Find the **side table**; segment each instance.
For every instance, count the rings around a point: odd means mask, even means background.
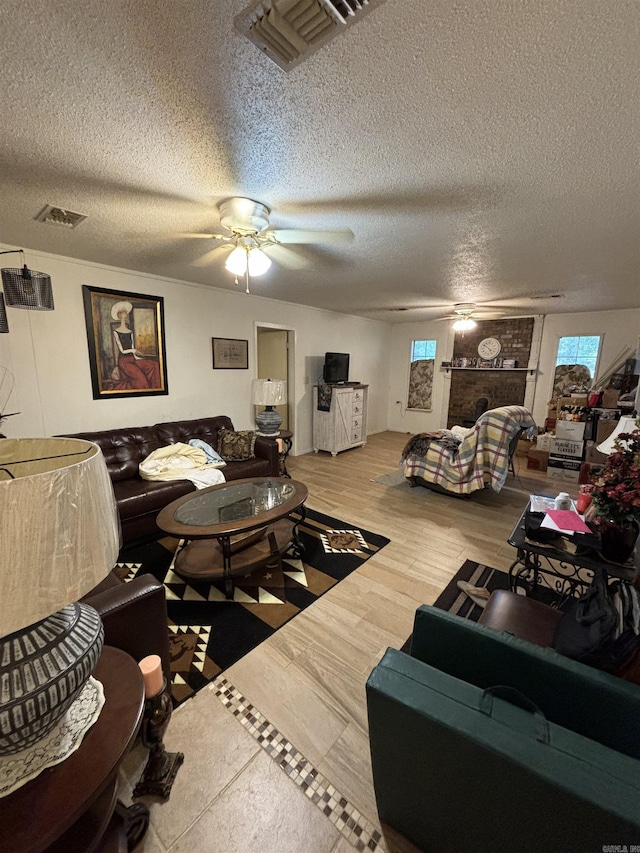
[[[147,806],[136,804],[127,808],[117,800],[117,771],[135,738],[141,722],[144,708],[144,684],[141,672],[135,660],[120,650],[105,645],[93,675],[104,685],[105,703],[97,720],[86,734],[79,748],[61,763],[45,770],[39,775],[8,796],[0,799],[0,849],[25,853],[92,853],[103,849],[102,844],[108,840],[110,844],[129,841],[129,850],[141,840],[148,826],[149,814]]]
[[[278,435],[274,437],[276,439],[274,440],[281,439],[285,449],[279,452],[279,476],[289,478],[290,480],[290,476],[286,468],[286,459],[288,456],[292,446],[292,442],[293,432],[281,428]]]
[[[537,587],[545,585],[559,595],[561,600],[569,596],[583,594],[590,585],[594,571],[604,571],[607,576],[633,582],[640,572],[640,549],[636,551],[634,564],[623,565],[607,562],[599,555],[600,540],[597,534],[575,534],[567,538],[575,548],[575,553],[547,544],[535,542],[526,537],[525,520],[529,507],[528,503],[506,541],[516,549],[517,555],[509,570],[509,583],[511,591],[517,591],[518,585],[534,596]]]

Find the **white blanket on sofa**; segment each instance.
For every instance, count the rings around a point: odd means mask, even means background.
[[[219,469],[221,463],[207,463],[207,456],[203,450],[180,442],[153,450],[139,465],[139,473],[143,479],[152,481],[159,480],[187,479],[193,482],[196,488],[203,488],[225,482],[225,477]]]

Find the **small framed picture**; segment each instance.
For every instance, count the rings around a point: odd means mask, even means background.
[[[248,340],[219,338],[212,338],[213,369],[248,369]]]

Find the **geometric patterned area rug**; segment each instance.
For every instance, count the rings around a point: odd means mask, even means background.
[[[484,587],[492,591],[496,589],[509,589],[508,574],[470,560],[467,560],[434,602],[434,606],[473,621],[478,621],[483,609],[475,603],[457,587],[457,580],[466,581],[477,587]]]
[[[150,573],[165,586],[168,610],[173,702],[175,707],[187,699],[351,573],[389,542],[387,538],[308,509],[305,520],[299,527],[299,535],[305,549],[303,561],[286,554],[282,559],[282,571],[262,568],[247,576],[234,576],[234,601],[226,600],[222,582],[194,582],[183,580],[173,570],[172,565],[179,540],[169,538],[124,549],[119,555],[115,570],[123,580],[130,580],[141,574]]]

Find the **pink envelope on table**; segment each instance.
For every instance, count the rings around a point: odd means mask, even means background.
[[[576,512],[569,510],[548,510],[547,514],[558,527],[562,530],[568,530],[580,533],[591,533],[592,531]]]

